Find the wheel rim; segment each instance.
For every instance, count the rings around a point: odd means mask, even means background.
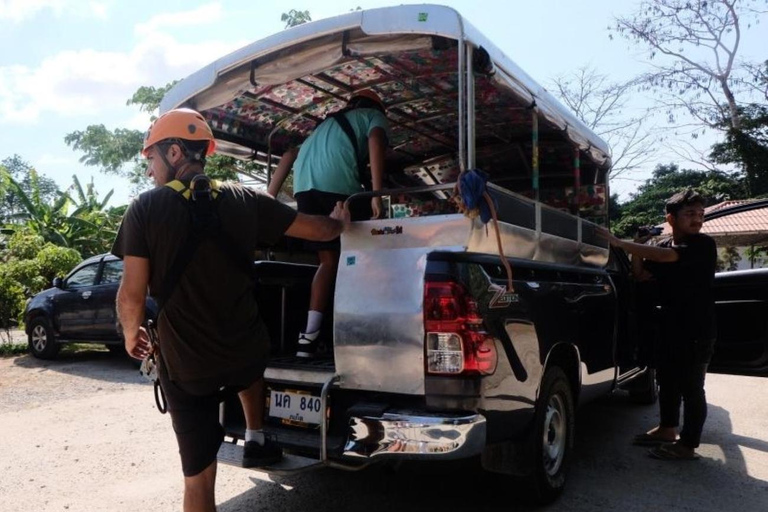
[[[47,336],[46,329],[41,325],[36,325],[32,330],[32,343],[33,349],[37,352],[42,352],[46,348],[47,342]]]
[[[547,407],[543,432],[543,456],[544,468],[548,475],[553,476],[557,473],[561,466],[565,454],[566,446],[566,413],[564,403],[562,397],[558,395],[553,395],[548,402]]]

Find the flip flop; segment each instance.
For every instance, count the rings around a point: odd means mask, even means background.
[[[636,446],[640,446],[653,447],[658,446],[662,444],[675,442],[667,439],[660,438],[654,435],[646,433],[636,435],[633,439],[632,444]]]
[[[696,460],[700,459],[700,456],[694,452],[690,453],[686,451],[677,443],[666,443],[650,449],[648,452],[649,456],[655,459],[668,461],[681,460]]]

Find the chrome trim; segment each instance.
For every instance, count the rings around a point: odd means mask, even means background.
[[[410,460],[447,460],[467,458],[481,453],[486,443],[486,420],[482,415],[474,414],[463,416],[426,416],[414,414],[392,412],[378,417],[351,417],[349,427],[349,437],[343,455],[347,457]]]
[[[264,373],[264,380],[271,382],[294,383],[300,383],[308,385],[316,385],[320,386],[325,384],[332,372],[328,371],[290,368],[277,368],[268,366]]]
[[[323,417],[320,425],[321,435],[321,444],[320,461],[324,464],[327,460],[327,441],[328,419],[327,415],[328,407],[328,395],[333,384],[340,379],[339,375],[334,374],[334,375],[327,379],[323,386],[321,393],[321,409]]]

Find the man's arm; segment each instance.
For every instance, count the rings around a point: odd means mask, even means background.
[[[350,220],[350,213],[345,204],[338,202],[333,212],[327,217],[319,215],[309,215],[298,212],[293,222],[286,231],[284,235],[312,241],[328,241],[336,238],[349,226]]]
[[[293,148],[286,151],[283,155],[271,179],[268,189],[269,194],[276,198],[285,180],[290,172],[298,154],[298,148]]]
[[[611,245],[618,247],[633,255],[633,263],[635,259],[645,259],[662,263],[670,263],[679,260],[679,255],[677,251],[671,248],[651,246],[619,239],[607,230],[602,229],[598,232],[608,240]]]
[[[132,256],[125,256],[123,273],[117,296],[117,312],[119,321],[122,326],[125,342],[126,351],[133,357],[137,359],[143,359],[149,353],[151,346],[146,332],[141,326],[145,316],[145,302],[149,280],[149,259]]]
[[[383,188],[383,179],[385,168],[385,158],[387,143],[386,131],[382,127],[377,127],[372,129],[369,135],[368,140],[369,159],[371,168],[372,190],[377,192]],[[375,196],[372,201],[373,218],[380,218],[382,211],[382,205],[381,198]]]

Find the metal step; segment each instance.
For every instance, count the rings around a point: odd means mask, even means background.
[[[322,467],[323,465],[319,459],[290,454],[285,454],[281,460],[274,464],[268,466],[247,468],[243,467],[243,454],[244,446],[237,444],[225,442],[221,446],[217,456],[218,462],[237,467],[256,470],[276,474],[286,474],[299,472]]]

